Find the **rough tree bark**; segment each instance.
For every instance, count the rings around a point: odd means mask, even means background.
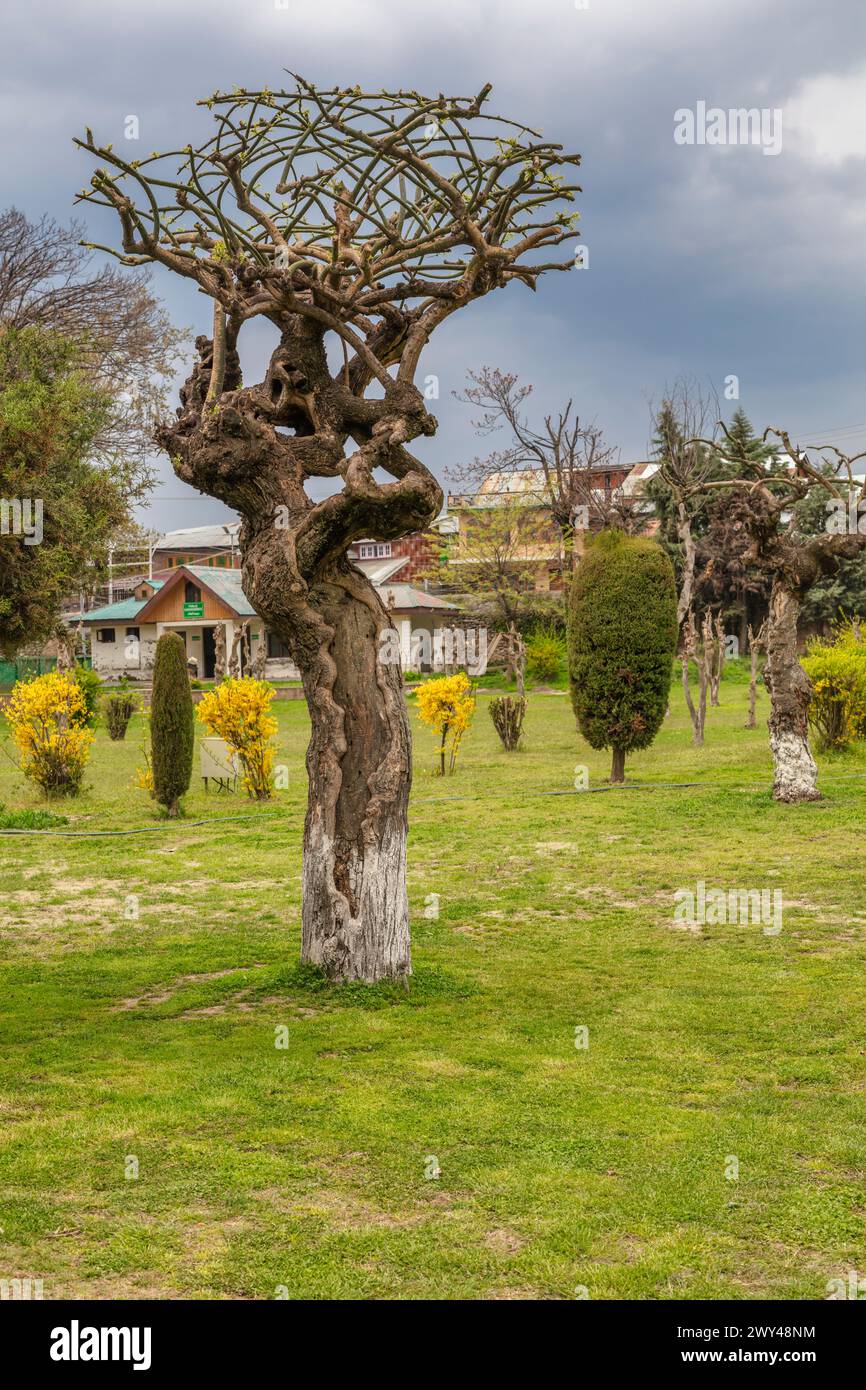
[[[747,627],[747,633],[750,661],[749,704],[746,728],[756,728],[757,673],[759,652],[766,648],[766,619],[755,633],[750,623]]]
[[[797,629],[803,598],[822,577],[835,573],[841,560],[858,554],[866,539],[858,534],[826,534],[808,537],[787,534],[778,530],[779,503],[768,504],[767,499],[752,498],[751,527],[753,543],[749,560],[757,564],[773,579],[765,635],[767,657],[763,677],[770,698],[769,737],[774,766],[773,797],[787,804],[821,799],[817,785],[818,771],[808,739],[808,713],[811,696],[811,683],[799,660]]]
[[[284,627],[292,629],[292,646],[301,656],[304,687],[313,725],[307,756],[309,791],[303,870],[302,957],[341,979],[374,979],[404,975],[410,970],[408,901],[406,887],[406,845],[411,767],[411,742],[399,664],[378,661],[382,635],[392,624],[372,585],[342,558],[324,567],[306,595],[304,606]]]
[[[625,775],[625,750],[621,748],[615,747],[612,750],[612,763],[610,780],[611,784],[623,784]]]
[[[810,748],[808,736],[808,712],[811,695],[811,682],[799,661],[797,641],[797,621],[800,609],[800,601],[797,591],[788,585],[782,576],[776,576],[772,586],[767,636],[767,658],[763,677],[771,700],[771,711],[768,723],[774,766],[774,798],[787,802],[821,799],[817,784],[818,769]]]

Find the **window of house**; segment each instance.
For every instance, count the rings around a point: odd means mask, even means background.
[[[131,626],[126,628],[126,632],[125,634],[127,638],[133,638],[138,639],[140,634],[139,626]]]
[[[196,603],[201,602],[201,591],[199,587],[191,581],[187,581],[185,585],[185,602],[190,603]]]
[[[604,487],[606,491],[609,491],[611,487],[611,478],[610,474],[604,474]]]
[[[113,643],[115,640],[115,628],[98,628],[96,634],[98,643]]]
[[[366,544],[361,544],[359,550],[359,558],[390,558],[392,553],[392,547],[390,543],[370,543]]]
[[[267,636],[267,654],[269,658],[284,659],[291,659],[291,654],[288,647],[276,633],[268,631]]]

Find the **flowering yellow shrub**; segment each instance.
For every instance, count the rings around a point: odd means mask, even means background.
[[[197,707],[198,719],[214,734],[222,738],[239,759],[243,773],[243,784],[249,796],[255,799],[268,799],[272,793],[272,772],[275,753],[269,739],[277,732],[277,721],[269,711],[274,691],[269,683],[250,677],[238,679],[228,678],[205,695]]]
[[[831,639],[812,639],[801,663],[812,682],[812,695],[809,711],[809,720],[816,734],[818,744],[821,749],[843,748],[866,734],[866,642],[860,636],[859,630],[846,623],[837,626]]]
[[[474,687],[464,672],[453,676],[445,677],[425,682],[417,689],[417,705],[420,719],[440,735],[438,774],[444,775],[446,770],[446,752],[450,751],[448,771],[453,773],[463,735],[470,725],[475,709]]]
[[[3,711],[19,754],[21,770],[48,794],[76,794],[80,788],[94,736],[86,726],[87,706],[80,685],[70,671],[55,671],[17,682]]]
[[[137,766],[134,776],[134,784],[139,788],[148,792],[152,798],[154,794],[154,783],[152,770],[149,765],[142,768]]]
[[[155,797],[154,779],[150,759],[151,732],[150,721],[150,711],[149,707],[143,710],[141,751],[145,766],[137,766],[133,776],[133,784],[140,789],[146,791],[151,798]]]

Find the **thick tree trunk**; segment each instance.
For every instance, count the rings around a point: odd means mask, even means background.
[[[625,749],[614,747],[612,751],[612,764],[610,780],[612,784],[620,784],[624,782],[625,770]]]
[[[343,558],[324,566],[318,579],[300,596],[273,585],[273,564],[267,585],[261,584],[262,569],[250,566],[248,589],[258,610],[286,642],[300,667],[312,725],[307,757],[309,789],[303,851],[302,960],[320,966],[333,981],[403,978],[411,972],[406,869],[407,811],[411,779],[411,740],[396,643],[382,637],[393,624],[371,583]]]
[[[205,392],[212,375],[210,342],[198,339],[200,359],[182,391],[177,423],[159,428],[155,438],[169,453],[178,476],[234,507],[243,518],[240,534],[244,591],[255,611],[287,646],[302,675],[312,726],[307,758],[309,794],[303,849],[302,959],[321,967],[333,981],[405,978],[411,970],[405,869],[411,750],[396,631],[373,586],[346,557],[347,546],[364,535],[394,539],[427,526],[442,503],[442,491],[432,474],[405,447],[414,437],[433,435],[436,426],[418,389],[407,382],[392,381],[382,399],[362,395],[370,363],[331,378],[321,325],[312,319],[286,314],[281,342],[272,355],[265,381],[256,387],[242,388],[239,360],[231,337],[226,354],[224,388],[218,407],[204,409]],[[343,487],[315,504],[305,490],[308,479],[340,477]],[[381,467],[394,481],[379,485],[372,475]],[[344,451],[349,435],[360,445],[349,456]]]
[[[817,767],[809,746],[807,717],[811,694],[811,682],[799,662],[797,646],[797,622],[800,609],[800,600],[797,592],[787,585],[783,575],[773,579],[767,633],[767,657],[763,679],[770,695],[771,711],[768,723],[771,749],[774,761],[774,798],[787,803],[820,799],[817,783]]]

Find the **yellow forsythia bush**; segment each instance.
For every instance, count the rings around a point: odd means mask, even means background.
[[[135,786],[147,792],[152,799],[155,797],[154,779],[150,759],[151,735],[150,710],[146,707],[143,712],[141,752],[145,766],[137,766],[133,778],[133,782]]]
[[[453,773],[463,735],[470,725],[475,709],[474,687],[464,672],[455,675],[427,681],[418,688],[416,695],[420,720],[440,735],[438,774],[446,775],[446,753],[450,753],[448,765],[448,773]]]
[[[79,791],[94,736],[86,726],[87,707],[80,685],[71,672],[55,671],[17,682],[2,713],[8,722],[19,755],[21,771],[48,794],[71,795]]]
[[[263,801],[271,796],[273,787],[272,772],[275,753],[270,740],[277,730],[277,719],[269,712],[274,690],[269,683],[250,677],[238,679],[228,678],[205,695],[197,707],[198,719],[214,734],[222,738],[239,759],[243,774],[243,783],[249,797]]]
[[[809,709],[809,719],[820,749],[843,748],[866,734],[866,643],[852,624],[840,624],[835,629],[831,639],[812,639],[801,662],[812,683],[812,697]]]

